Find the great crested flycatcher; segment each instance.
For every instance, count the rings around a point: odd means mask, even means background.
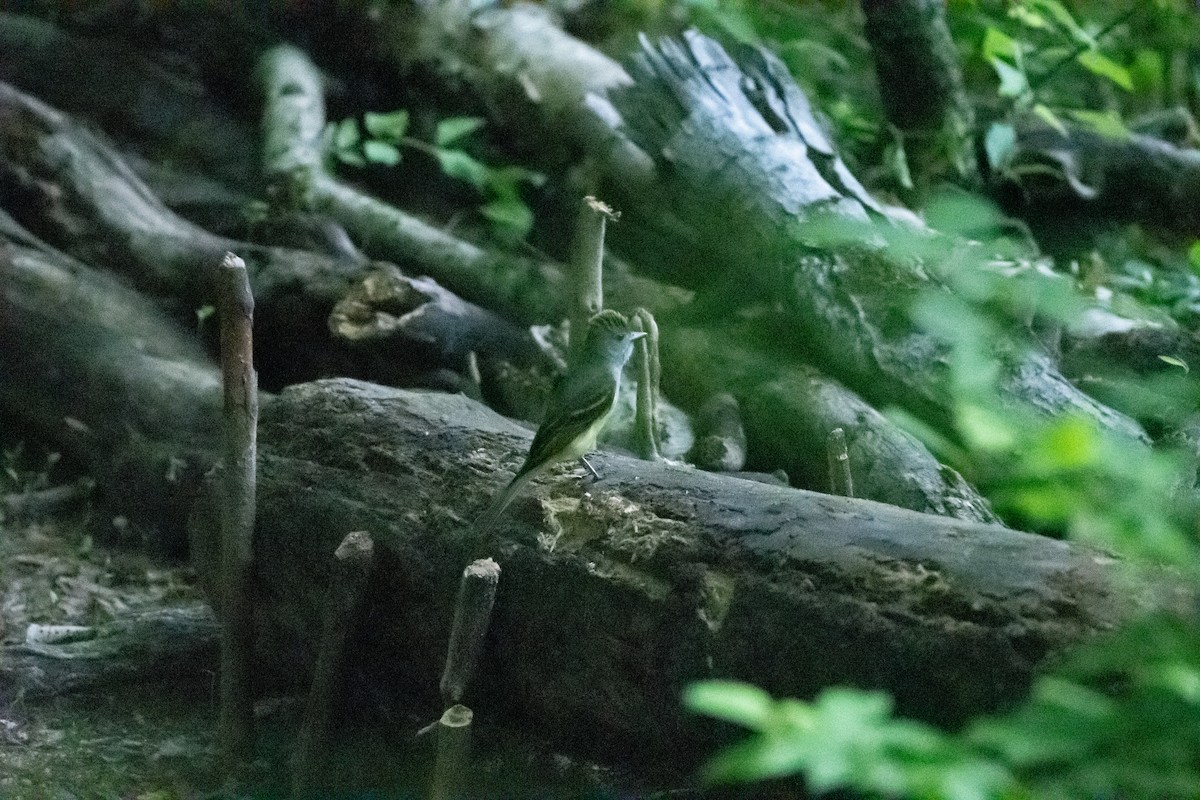
[[[595,448],[597,437],[615,406],[623,368],[632,355],[634,342],[646,334],[632,329],[628,320],[618,312],[605,310],[592,317],[588,325],[585,344],[576,363],[570,365],[567,372],[555,385],[550,396],[543,422],[538,429],[525,462],[476,523],[479,532],[489,529],[528,480],[553,463],[581,457]]]

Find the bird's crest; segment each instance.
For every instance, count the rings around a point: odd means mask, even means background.
[[[589,330],[599,329],[612,331],[618,335],[628,333],[631,329],[629,320],[625,316],[618,312],[610,309],[606,309],[591,317],[589,321]]]

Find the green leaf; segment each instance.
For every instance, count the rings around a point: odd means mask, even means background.
[[[961,403],[957,410],[957,422],[959,430],[970,445],[982,452],[998,453],[1010,450],[1018,439],[1017,432],[1010,426],[1010,420],[992,409],[970,403]]]
[[[1052,127],[1061,135],[1065,137],[1068,133],[1064,123],[1052,110],[1043,104],[1039,103],[1034,105],[1032,109],[1033,113]]]
[[[367,132],[377,139],[396,143],[403,139],[407,133],[409,124],[409,112],[405,110],[398,110],[390,113],[382,113],[368,112],[364,114],[364,122]]]
[[[1129,70],[1136,91],[1140,94],[1156,98],[1160,98],[1165,89],[1167,77],[1167,70],[1163,56],[1153,49],[1144,48],[1136,51]]]
[[[390,166],[395,166],[401,162],[401,151],[394,145],[387,142],[375,140],[367,140],[363,146],[363,153],[368,162]]]
[[[1019,57],[1018,45],[1015,40],[994,27],[988,27],[985,33],[981,50],[983,58],[989,62],[998,58],[1013,60]]]
[[[1002,170],[1008,163],[1014,151],[1016,139],[1014,126],[1007,123],[992,123],[986,132],[984,144],[989,166],[995,171]]]
[[[1013,5],[1008,12],[1009,17],[1015,19],[1027,27],[1032,29],[1045,30],[1051,28],[1050,23],[1041,15],[1023,5]]]
[[[1190,247],[1188,251],[1188,263],[1193,273],[1200,275],[1200,240],[1196,240]]]
[[[706,15],[716,27],[740,43],[754,45],[759,44],[761,40],[749,15],[737,8],[724,7],[710,11]]]
[[[1028,455],[1029,464],[1032,469],[1049,472],[1072,470],[1092,466],[1100,456],[1099,434],[1094,425],[1081,416],[1068,416],[1051,424]]]
[[[1095,75],[1108,79],[1123,89],[1132,92],[1133,88],[1133,81],[1132,77],[1127,69],[1096,50],[1089,50],[1080,54],[1077,58],[1078,62]]]
[[[361,138],[360,132],[357,120],[353,118],[347,118],[338,123],[334,138],[334,146],[339,151],[349,150],[355,147],[359,142]]]
[[[991,58],[990,62],[1000,81],[998,93],[1001,97],[1017,98],[1029,91],[1029,85],[1026,75],[1016,67],[1001,58]]]
[[[518,198],[520,184],[527,183],[535,187],[543,185],[546,180],[545,175],[518,165],[511,165],[502,167],[491,168],[488,180],[488,188],[498,196],[502,198]]]
[[[487,185],[490,175],[490,170],[486,165],[461,150],[449,150],[438,148],[434,153],[442,170],[447,176],[462,180],[481,190]]]
[[[883,162],[888,165],[891,173],[902,187],[907,190],[911,190],[915,187],[910,169],[903,137],[897,134],[885,150]]]
[[[754,685],[733,681],[711,680],[690,684],[683,693],[683,705],[691,711],[710,716],[760,731],[766,726],[772,712],[774,701],[768,693]]]
[[[445,147],[469,135],[482,127],[485,123],[484,118],[474,117],[451,117],[438,122],[434,138],[436,144],[440,147]]]
[[[503,231],[504,237],[508,239],[519,240],[525,238],[532,228],[534,220],[534,216],[530,208],[523,202],[515,198],[501,198],[486,204],[480,209],[482,215]]]
[[[1158,359],[1170,365],[1182,368],[1186,374],[1190,371],[1189,366],[1184,360],[1178,357],[1166,355],[1159,355]]]
[[[1059,0],[1025,0],[1025,4],[1033,9],[1040,10],[1053,17],[1060,27],[1071,35],[1077,41],[1090,47],[1095,47],[1095,40],[1080,26],[1071,13]]]
[[[338,160],[344,163],[359,167],[365,167],[367,162],[361,153],[353,149],[337,150],[335,154]]]
[[[1116,112],[1097,112],[1078,109],[1067,111],[1073,119],[1085,125],[1098,134],[1119,140],[1128,139],[1132,134]]]
[[[703,771],[703,779],[709,783],[746,783],[793,775],[803,768],[808,755],[804,742],[790,737],[757,736],[728,748],[709,761]]]

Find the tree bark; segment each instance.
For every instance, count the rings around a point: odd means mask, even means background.
[[[355,637],[354,663],[387,697],[434,707],[460,570],[476,557],[493,556],[506,573],[483,662],[477,710],[524,719],[559,741],[638,764],[670,752],[676,765],[705,752],[711,728],[679,711],[679,689],[696,678],[733,675],[777,692],[805,696],[833,683],[884,688],[895,693],[901,712],[949,724],[1018,699],[1044,658],[1115,624],[1150,592],[1120,583],[1113,560],[1064,543],[1001,528],[911,512],[868,501],[815,494],[602,453],[595,460],[605,479],[589,486],[561,473],[534,484],[492,536],[480,536],[469,525],[528,448],[530,433],[465,397],[407,392],[354,381],[336,380],[296,386],[263,399],[259,435],[259,507],[255,537],[259,657],[264,676],[292,685],[311,667],[331,565],[327,555],[349,531],[367,530],[376,542],[379,568]],[[79,450],[109,476],[118,470],[147,497],[163,492],[167,458],[194,455],[190,486],[215,458],[219,388],[214,367],[149,302],[87,267],[14,245],[4,249],[4,348],[0,348],[0,371],[22,379],[0,383],[0,401],[34,397],[44,430],[62,435],[63,417],[76,418]],[[176,490],[175,518],[192,511],[193,557],[207,582],[216,574],[217,496],[196,504]]]
[[[1101,217],[1143,222],[1195,235],[1200,232],[1200,150],[1182,147],[1159,138],[1142,134],[1106,133],[1080,123],[1065,123],[1062,131],[1030,116],[1018,123],[1015,147],[1007,162],[990,177],[995,188],[1020,198],[1031,220],[1047,217],[1058,220],[1065,211]]]
[[[98,628],[91,639],[60,644],[17,644],[4,646],[0,653],[0,702],[7,707],[18,700],[35,701],[121,683],[209,678],[216,671],[218,626],[210,610],[201,603],[189,606],[130,612]]]
[[[645,42],[627,70],[559,31],[551,34],[552,21],[525,3],[479,13],[394,15],[362,23],[369,40],[402,70],[424,57],[444,74],[466,81],[492,107],[522,118],[523,128],[551,149],[564,138],[596,160],[608,182],[612,200],[626,215],[609,237],[615,246],[663,281],[707,292],[726,315],[739,304],[767,298],[787,305],[786,323],[796,328],[799,354],[877,406],[897,405],[939,428],[947,428],[951,415],[943,348],[900,312],[921,290],[938,286],[925,265],[891,255],[860,228],[848,235],[869,240],[862,246],[813,246],[796,233],[797,221],[821,218],[865,224],[893,216],[867,193],[837,154],[802,93],[777,58],[759,49],[742,49],[736,62],[710,39],[690,31],[682,41]],[[1094,419],[1097,425],[1122,437],[1145,442],[1147,434],[1131,419],[1098,403],[1068,382],[1044,354],[1036,352],[1009,362],[999,389],[1004,401],[1030,406],[1042,414],[1074,413]],[[966,243],[947,239],[942,241],[949,257]],[[528,25],[545,36],[516,37]],[[928,230],[915,229],[913,237],[936,236]]]
[[[959,56],[946,23],[945,0],[859,0],[865,18],[864,31],[870,44],[880,93],[888,119],[904,138],[906,152],[921,184],[927,186],[944,171],[960,180],[977,180],[972,133],[975,118],[964,88]]]
[[[364,238],[382,254],[418,259],[438,277],[476,296],[482,295],[531,319],[568,307],[562,271],[558,265],[534,263],[527,259],[497,259],[477,247],[458,240],[341,183],[323,171],[316,139],[324,126],[324,99],[314,64],[293,48],[283,47],[267,52],[260,74],[267,99],[264,124],[268,139],[266,172]],[[994,520],[986,501],[957,474],[940,466],[924,446],[902,432],[852,394],[815,371],[804,369],[807,379],[786,381],[798,394],[777,410],[754,414],[763,458],[772,469],[780,465],[794,475],[808,477],[808,455],[822,453],[830,419],[847,428],[859,446],[860,464],[868,464],[873,478],[862,483],[862,496],[925,511],[978,520]],[[663,354],[672,378],[665,391],[697,407],[712,393],[734,389],[743,395],[752,388],[744,364],[765,362],[756,352],[726,344],[725,337],[688,328],[696,339],[672,331],[671,314],[679,309],[678,293],[670,286],[608,270],[605,292],[619,304],[648,306],[663,322]],[[786,359],[772,366],[787,370]],[[823,480],[808,485],[824,488]]]
[[[973,258],[969,244],[913,226],[892,224],[831,149],[803,95],[777,58],[764,50],[748,51],[740,65],[711,40],[691,31],[679,42],[646,43],[631,64],[635,84],[613,98],[634,141],[655,158],[670,213],[665,213],[658,196],[645,203],[630,195],[623,230],[644,226],[643,244],[675,255],[673,277],[690,288],[705,290],[714,304],[725,309],[767,298],[787,305],[786,323],[808,359],[879,407],[897,405],[938,427],[947,428],[954,404],[948,380],[948,348],[917,326],[907,312],[921,291],[942,288],[931,265],[886,247],[889,231],[943,253],[945,258]],[[1004,359],[997,389],[1000,401],[1050,416],[1071,412],[1094,420],[1097,426],[1128,441],[1149,441],[1135,421],[1102,405],[1069,383],[1042,351],[1013,347]],[[659,221],[665,217],[677,228],[672,233]]]

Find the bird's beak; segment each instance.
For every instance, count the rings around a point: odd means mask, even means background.
[[[646,336],[648,334],[643,331],[636,331],[631,334],[631,341],[636,341]]]

